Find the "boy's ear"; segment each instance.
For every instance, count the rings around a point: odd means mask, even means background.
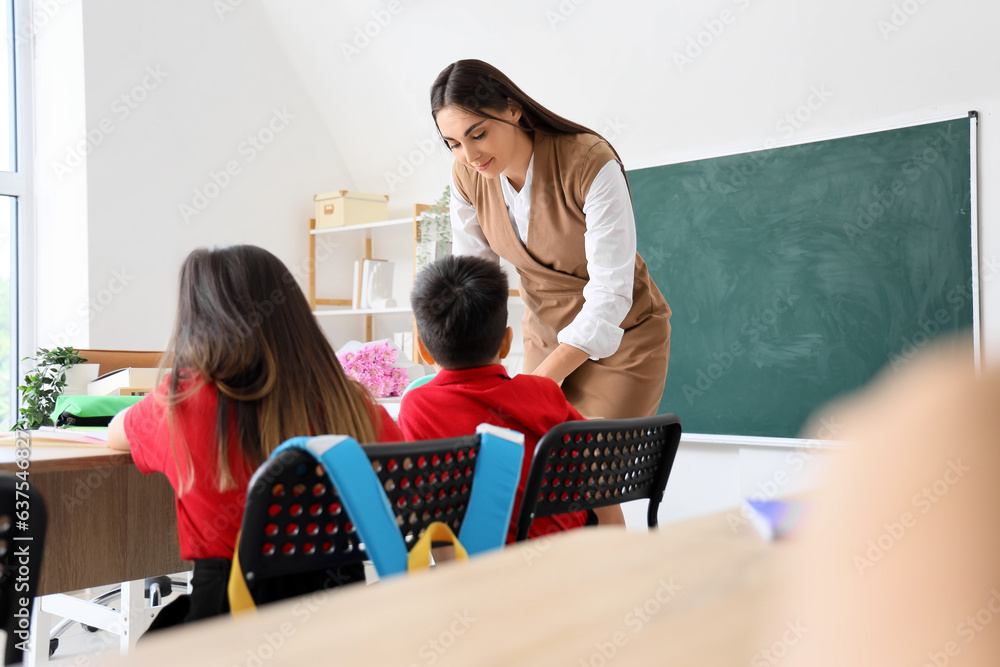
[[[512,345],[513,335],[512,327],[507,326],[504,338],[499,350],[499,356],[501,360],[508,356],[510,349]]]
[[[427,349],[419,335],[420,334],[416,334],[416,338],[417,348],[420,355],[425,363],[429,365],[433,365],[434,361],[433,357]]]

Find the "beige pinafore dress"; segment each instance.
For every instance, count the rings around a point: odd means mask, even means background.
[[[475,208],[483,232],[493,251],[511,263],[519,273],[519,292],[527,307],[522,325],[525,353],[524,372],[532,372],[558,345],[557,334],[573,320],[584,304],[583,288],[589,280],[584,242],[586,222],[582,211],[587,192],[600,169],[615,156],[607,142],[594,135],[552,135],[536,131],[534,138],[534,159],[527,244],[522,244],[511,224],[499,179],[488,179],[456,161],[453,171],[455,186]],[[620,418],[647,416],[657,413],[667,372],[670,342],[669,306],[650,277],[644,260],[636,253],[632,305],[620,326],[625,331],[620,346],[613,355],[597,360],[589,359],[563,381],[562,388],[568,400],[587,417]]]

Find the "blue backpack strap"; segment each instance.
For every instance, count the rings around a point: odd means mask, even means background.
[[[344,507],[355,526],[380,578],[407,571],[407,549],[387,497],[369,459],[359,444],[349,436],[327,435],[314,437],[301,437],[290,439],[273,451],[272,457],[289,448],[307,449],[321,464],[335,487]]]
[[[480,439],[480,446],[473,479],[471,497],[460,529],[459,540],[470,556],[501,547],[505,544],[524,457],[523,433],[486,424],[481,424],[477,429]]]

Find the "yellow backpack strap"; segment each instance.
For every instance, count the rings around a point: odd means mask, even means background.
[[[427,527],[408,554],[407,570],[411,571],[429,568],[430,564],[430,555],[433,542],[448,542],[454,545],[456,560],[468,560],[468,553],[449,526],[442,522],[432,522]]]
[[[247,586],[239,559],[239,549],[241,530],[237,537],[228,586],[228,596],[231,613],[235,616],[248,612],[256,612],[256,606]]]

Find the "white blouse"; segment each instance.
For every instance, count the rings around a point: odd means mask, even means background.
[[[617,352],[624,331],[619,326],[631,307],[636,248],[635,222],[627,184],[618,162],[612,159],[598,172],[586,196],[583,209],[586,221],[585,249],[589,279],[583,290],[584,304],[580,312],[557,336],[558,342],[571,345],[586,352],[594,360],[610,356]],[[453,249],[455,254],[475,255],[499,262],[484,236],[474,207],[463,197],[452,182],[450,212],[453,231]],[[512,225],[523,245],[528,233],[533,162],[533,155],[526,174],[525,184],[518,193],[504,175],[500,176],[503,193]]]

